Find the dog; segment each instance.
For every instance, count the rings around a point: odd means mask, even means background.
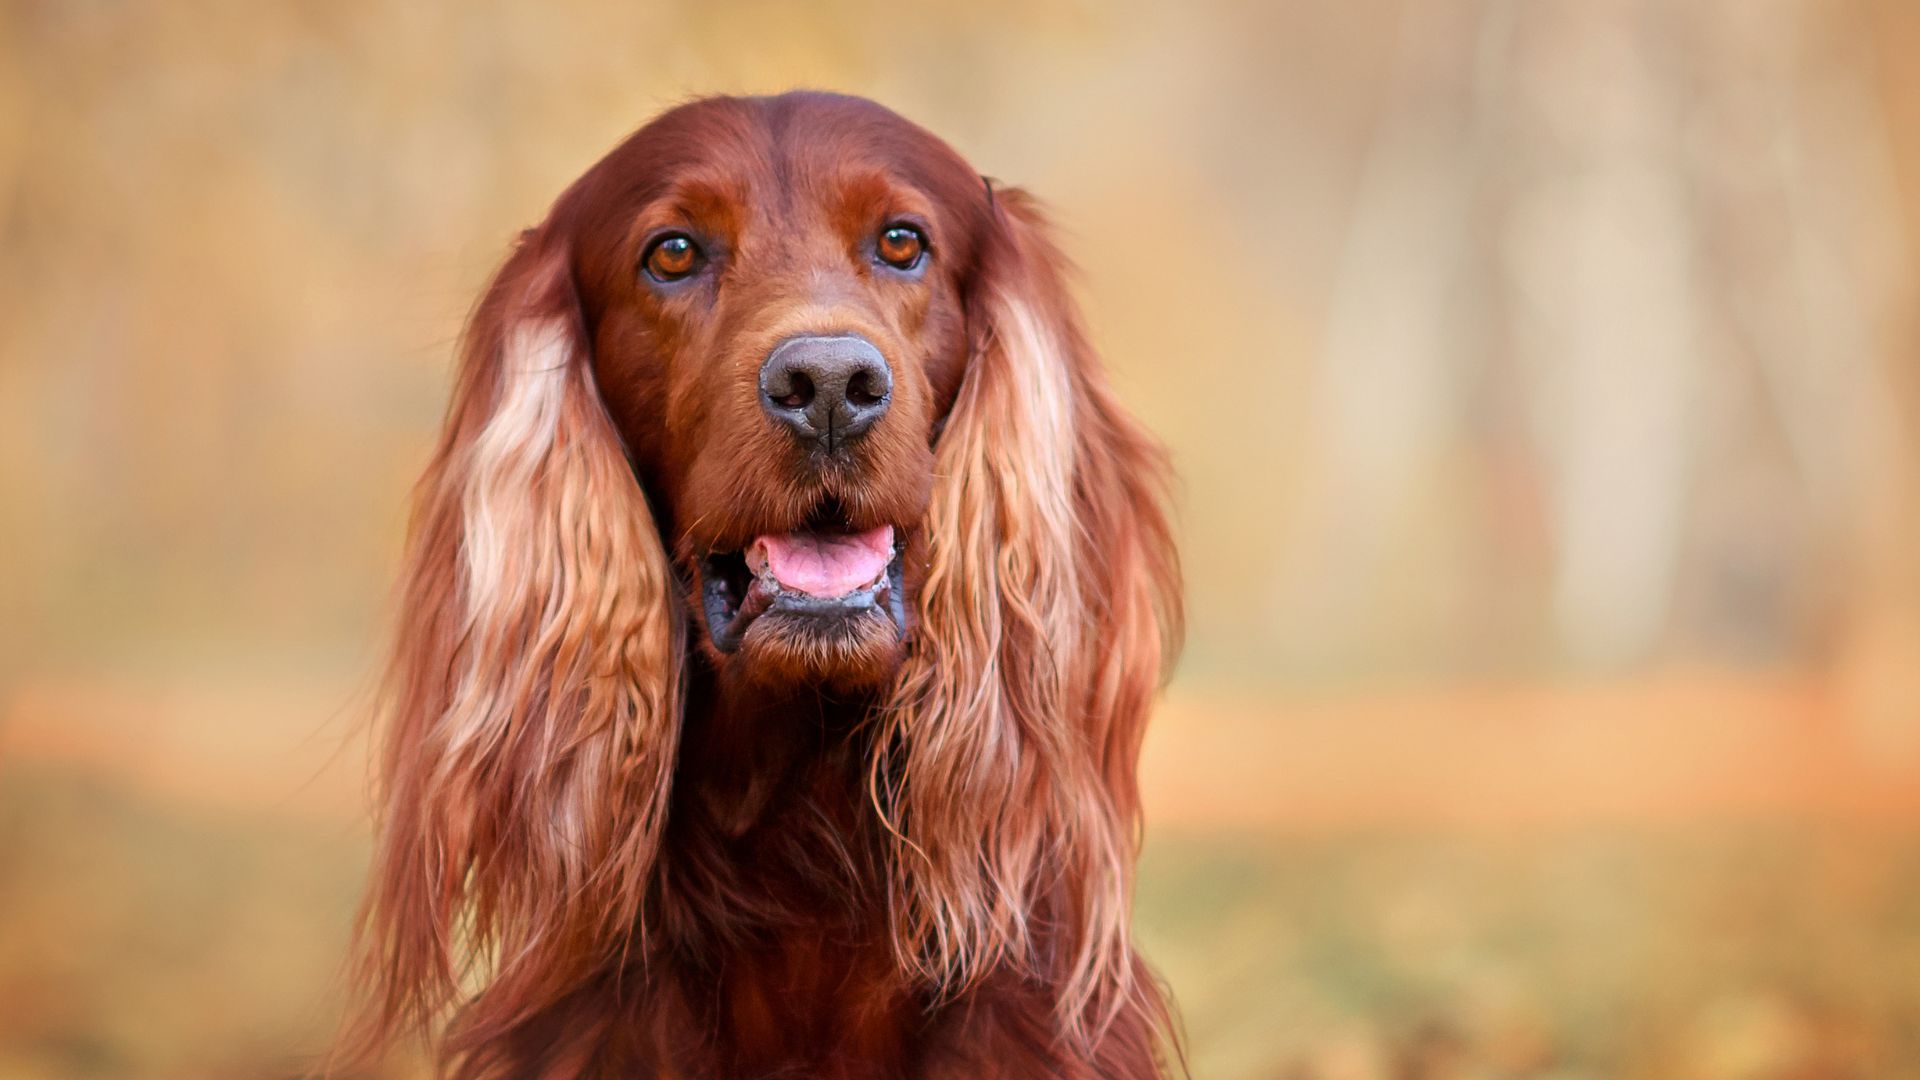
[[[1169,997],[1129,941],[1131,886],[1141,818],[1135,768],[1150,704],[1177,649],[1182,615],[1163,454],[1116,400],[1070,296],[1066,266],[1032,197],[984,179],[940,139],[873,102],[824,93],[696,100],[659,115],[586,172],[517,243],[472,313],[442,437],[417,491],[383,711],[378,840],[354,956],[364,1006],[343,1042],[356,1057],[424,1033],[446,1074],[461,1080],[531,1077],[1137,1078],[1180,1068]]]

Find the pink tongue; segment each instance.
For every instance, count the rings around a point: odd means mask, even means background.
[[[747,554],[748,564],[757,571],[762,560],[782,587],[825,599],[843,596],[877,580],[892,557],[893,527],[884,525],[866,532],[854,534],[802,532],[757,537]]]

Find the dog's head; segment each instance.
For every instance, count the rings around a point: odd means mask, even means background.
[[[939,139],[871,102],[823,94],[696,101],[657,118],[587,172],[519,242],[475,310],[441,447],[420,488],[390,700],[382,849],[368,911],[369,966],[387,1023],[428,1013],[452,996],[459,927],[500,959],[472,1007],[525,1008],[627,948],[661,843],[688,665],[737,687],[863,695],[873,704],[872,797],[893,838],[892,928],[905,972],[949,989],[1001,964],[1057,979],[1066,1027],[1131,984],[1124,940],[1139,734],[1178,622],[1177,575],[1161,504],[1159,455],[1114,402],[1078,322],[1057,256],[1027,196],[989,184]]]

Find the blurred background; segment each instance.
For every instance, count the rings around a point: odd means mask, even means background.
[[[1177,991],[1200,1080],[1520,1077],[1745,1080],[1920,1076],[1920,14],[1909,0],[1325,0],[1321,2],[501,3],[0,0],[0,1077],[283,1077],[311,1065],[339,1009],[338,965],[367,851],[363,720],[412,483],[443,409],[459,321],[513,234],[630,128],[688,95],[824,87],[873,96],[942,133],[984,171],[1046,199],[1081,264],[1088,315],[1126,400],[1174,449],[1193,629],[1144,762],[1150,818],[1136,932]]]

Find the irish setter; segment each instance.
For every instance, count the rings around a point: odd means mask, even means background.
[[[878,105],[852,97],[801,93],[701,100],[665,112],[563,192],[542,224],[524,233],[473,313],[441,442],[419,489],[387,700],[380,832],[357,953],[367,1001],[350,1043],[360,1053],[424,1031],[451,1077],[1133,1078],[1162,1076],[1179,1061],[1166,997],[1128,938],[1139,818],[1135,765],[1150,704],[1179,634],[1178,570],[1163,506],[1163,457],[1112,395],[1063,280],[1063,263],[1028,195],[984,180],[941,140]]]

